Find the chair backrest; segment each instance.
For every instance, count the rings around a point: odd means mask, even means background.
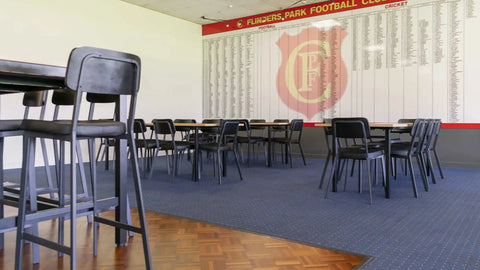
[[[22,102],[24,106],[29,107],[39,107],[44,106],[45,102],[45,96],[47,92],[48,91],[33,91],[29,92],[25,92],[23,98]]]
[[[415,132],[416,132],[416,128],[419,126],[419,122],[421,122],[425,119],[419,118],[417,118],[413,123],[412,127],[410,131],[410,135],[413,136],[414,136]]]
[[[170,135],[172,139],[172,141],[175,136],[176,130],[173,119],[155,119],[152,121],[154,128],[155,134],[158,135]]]
[[[175,118],[174,123],[196,123],[196,120],[194,119],[176,119]],[[176,127],[176,130],[182,132],[190,132],[191,128],[189,127]]]
[[[248,133],[250,132],[251,128],[250,124],[248,119],[230,119],[228,120],[234,121],[238,121],[239,123],[239,131],[246,131]]]
[[[435,125],[434,132],[433,136],[434,136],[431,146],[431,149],[435,149],[437,143],[441,128],[441,123],[442,125],[441,119],[434,119],[435,121]]]
[[[251,134],[253,137],[253,135],[257,136],[261,136],[263,137],[267,127],[265,126],[260,126],[250,125],[251,130],[252,130]],[[266,123],[266,120],[264,119],[250,119],[249,123]]]
[[[147,131],[146,124],[144,120],[145,119],[138,118],[134,120],[134,124],[133,131],[135,134],[143,134]]]
[[[346,121],[361,121],[363,124],[365,128],[365,134],[367,138],[370,138],[370,128],[368,119],[363,117],[344,117],[340,118],[333,118],[332,121],[332,128],[335,121],[341,121],[339,120]]]
[[[415,122],[416,118],[412,119],[400,119],[396,122],[401,123],[409,123],[413,124]]]
[[[203,127],[199,129],[203,132],[201,133],[212,134],[217,134],[219,131],[220,130],[219,127]],[[222,123],[222,119],[205,119],[201,122],[203,123],[207,123],[220,124]]]
[[[225,120],[224,121],[223,120],[219,129],[219,133],[218,142],[219,144],[223,144],[227,142],[228,141],[232,141],[234,145],[236,145],[237,139],[237,135],[239,128],[239,121]],[[231,137],[231,140],[226,139]]]
[[[273,122],[276,123],[288,123],[290,122],[289,119],[274,119]],[[287,126],[272,126],[272,129],[275,130],[282,130],[282,131],[287,129]]]
[[[416,119],[412,127],[411,137],[410,148],[409,152],[412,154],[419,154],[422,150],[426,132],[427,130],[427,120],[418,118],[419,119]]]
[[[328,127],[324,127],[324,134],[325,136],[327,149],[330,154],[331,152],[331,140],[330,138],[333,134],[333,130],[332,126]],[[324,118],[323,121],[323,123],[330,124],[332,123],[332,118]]]
[[[77,92],[76,96],[73,116],[72,133],[75,132],[80,110],[80,105],[83,92],[88,93],[101,94],[95,98],[106,98],[106,96],[116,96],[116,104],[118,105],[120,95],[126,95],[130,96],[129,114],[127,118],[127,128],[128,132],[132,132],[136,107],[137,93],[139,89],[141,62],[139,57],[135,55],[111,50],[89,47],[80,47],[72,50],[69,58],[66,72],[65,83],[67,88]],[[90,100],[93,95],[89,95]]]
[[[42,91],[33,91],[24,93],[22,103],[25,107],[24,114],[24,119],[28,119],[29,109],[31,107],[42,107],[40,113],[39,119],[42,120],[44,119],[45,111],[45,106],[48,93],[48,91],[44,90]]]
[[[436,120],[434,119],[427,119],[426,122],[426,130],[424,135],[422,148],[421,151],[427,151],[430,149],[433,142],[436,125]]]
[[[360,119],[344,118],[333,118],[332,121],[333,135],[335,138],[354,139],[363,139],[365,142],[367,138],[367,130],[368,126],[365,126],[365,122]]]
[[[288,127],[290,134],[289,134],[291,143],[292,142],[300,142],[302,134],[303,129],[303,125],[304,123],[302,119],[294,119],[290,122],[290,126]]]

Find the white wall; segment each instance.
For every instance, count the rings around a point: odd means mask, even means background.
[[[136,116],[148,120],[155,118],[193,118],[200,119],[202,115],[202,57],[201,26],[182,20],[117,0],[78,0],[0,0],[0,59],[5,59],[65,66],[72,48],[80,46],[94,46],[128,52],[140,56],[142,63],[142,75]],[[23,107],[21,103],[22,94],[2,95],[0,103],[0,119],[11,119],[23,117]],[[21,138],[8,138],[5,144],[5,168],[21,167]],[[101,116],[111,117],[110,109],[102,108]],[[47,117],[51,116],[54,107],[47,107]],[[37,150],[37,161],[40,155]],[[64,113],[68,118],[70,113]]]

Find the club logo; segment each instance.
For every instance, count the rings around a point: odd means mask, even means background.
[[[294,37],[284,33],[280,38],[277,43],[282,53],[282,62],[277,75],[277,89],[280,97],[285,104],[290,108],[303,114],[310,120],[314,115],[331,107],[339,101],[345,91],[347,79],[347,73],[345,65],[340,55],[341,49],[341,44],[347,33],[341,27],[336,26],[327,31],[322,31],[315,27],[307,28]]]

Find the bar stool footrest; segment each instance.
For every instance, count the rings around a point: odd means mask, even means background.
[[[23,233],[23,240],[26,240],[54,250],[61,252],[65,254],[71,255],[72,251],[71,247],[68,247],[64,245],[61,245],[57,243],[37,236],[27,233]]]
[[[137,233],[142,234],[144,233],[144,230],[141,228],[130,225],[123,223],[107,219],[101,217],[95,216],[94,219],[95,222],[97,222],[115,227],[123,229]]]

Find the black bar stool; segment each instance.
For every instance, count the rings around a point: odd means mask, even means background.
[[[96,138],[114,138],[118,140],[127,140],[130,145],[135,145],[133,133],[133,124],[140,78],[140,58],[134,55],[110,50],[88,47],[83,47],[72,50],[68,63],[65,82],[67,88],[76,92],[75,103],[71,121],[29,121],[22,124],[24,130],[23,147],[23,159],[17,230],[15,262],[15,269],[21,269],[22,255],[22,245],[25,240],[53,249],[71,256],[70,269],[76,269],[76,217],[83,212],[97,213],[96,184],[96,174],[92,175],[93,187],[93,202],[86,202],[77,205],[77,195],[76,166],[70,166],[70,203],[69,207],[60,208],[38,212],[36,208],[35,194],[30,195],[30,211],[26,219],[27,188],[35,185],[34,160],[35,138],[48,138],[70,143],[70,158],[73,165],[76,161],[77,140],[88,139],[92,142]],[[130,96],[129,116],[125,122],[110,120],[87,120],[79,121],[80,108],[83,92],[118,96],[117,108],[120,101],[120,95]],[[151,258],[150,254],[137,156],[135,151],[131,151],[133,174],[140,224],[140,228],[116,221],[109,220],[95,216],[94,221],[124,229],[133,231],[142,235],[146,269],[151,269]],[[34,224],[40,221],[64,217],[70,215],[70,246],[56,243],[50,240],[38,237],[25,231],[25,225]],[[64,149],[60,149],[60,171],[64,172]],[[93,143],[90,146],[91,160],[95,158]],[[29,193],[34,193],[36,189],[29,188]],[[116,187],[120,189],[126,187]]]

